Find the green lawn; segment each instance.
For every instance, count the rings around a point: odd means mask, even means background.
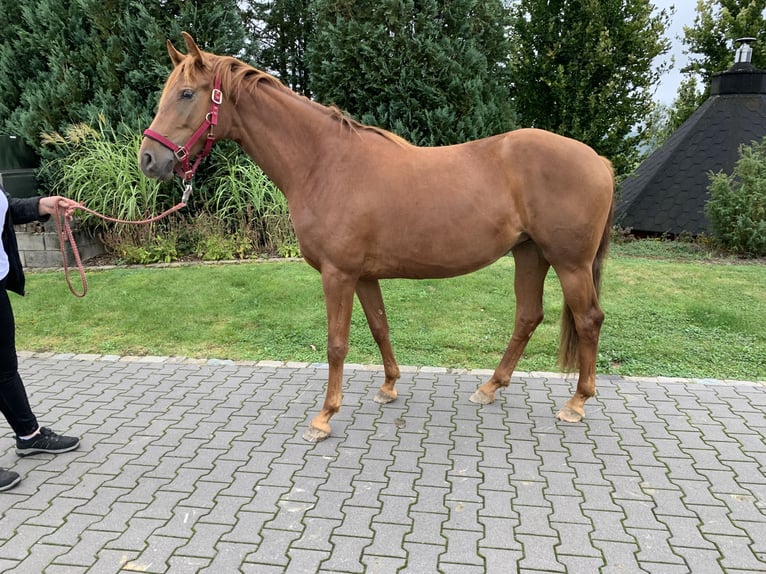
[[[268,359],[325,362],[325,313],[319,275],[303,262],[280,261],[222,265],[197,265],[167,268],[122,268],[88,271],[89,294],[78,300],[69,293],[61,272],[29,272],[27,297],[11,295],[17,322],[17,345],[20,350],[132,355],[143,354],[243,360]],[[602,332],[598,373],[766,380],[766,265],[708,258],[704,255],[685,256],[658,246],[638,247],[616,245],[607,265],[601,301],[607,316]],[[504,258],[487,269],[456,279],[419,281],[391,280],[382,282],[396,354],[400,364],[493,369],[510,338],[514,311],[512,258]],[[531,340],[518,369],[555,371],[561,294],[555,274],[550,273],[546,288],[546,317]],[[358,303],[353,318],[349,363],[381,363]]]

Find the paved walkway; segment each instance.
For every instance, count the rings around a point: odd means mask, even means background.
[[[25,478],[17,488],[0,494],[0,572],[72,574],[130,572],[169,573],[535,573],[570,572],[733,573],[766,572],[766,384],[599,377],[598,396],[588,404],[586,423],[565,426],[552,416],[572,391],[572,383],[552,374],[522,373],[494,404],[480,407],[467,399],[488,373],[423,369],[403,373],[398,401],[382,407],[372,400],[383,373],[359,366],[348,367],[343,410],[333,420],[333,437],[317,445],[305,443],[300,436],[323,399],[326,370],[322,365],[235,364],[154,358],[22,355],[21,369],[39,417],[57,430],[83,435],[83,446],[74,453],[17,458],[7,431],[0,454],[0,466],[15,468]]]

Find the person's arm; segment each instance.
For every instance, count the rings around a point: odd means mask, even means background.
[[[8,199],[11,218],[14,224],[23,224],[41,220],[39,209],[39,203],[42,198],[38,196],[26,198],[17,198],[9,197]],[[43,218],[41,219],[47,219],[47,216]]]
[[[35,221],[46,221],[54,213],[57,205],[62,214],[69,214],[68,211],[73,209],[78,205],[75,201],[59,196],[44,197],[38,196],[26,198],[9,198],[9,206],[11,213],[11,217],[14,224],[20,224],[29,223]]]

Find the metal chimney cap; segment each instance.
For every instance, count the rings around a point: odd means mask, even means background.
[[[742,64],[750,64],[752,59],[752,54],[753,50],[750,43],[755,41],[755,38],[748,37],[744,37],[735,40],[735,44],[739,43],[739,47],[735,50],[735,66]]]

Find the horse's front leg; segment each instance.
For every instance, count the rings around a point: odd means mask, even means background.
[[[336,270],[328,270],[322,269],[322,279],[327,311],[328,339],[327,353],[329,368],[329,374],[326,395],[323,407],[319,414],[314,417],[308,430],[304,433],[303,438],[311,442],[318,442],[328,437],[331,429],[329,423],[330,418],[340,410],[342,402],[342,391],[344,362],[347,354],[355,284],[355,278]]]
[[[374,398],[375,402],[386,404],[396,399],[397,393],[395,386],[400,376],[400,371],[394,355],[389,335],[389,328],[380,286],[378,280],[360,280],[356,287],[356,292],[366,316],[367,321],[374,339],[380,351],[385,371],[385,381]]]

